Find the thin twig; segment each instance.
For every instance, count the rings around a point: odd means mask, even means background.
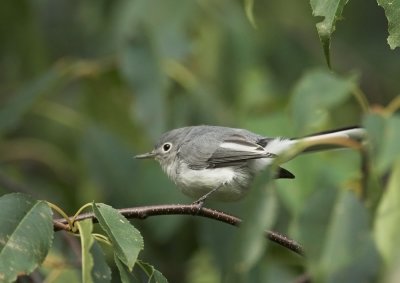
[[[196,205],[192,205],[172,204],[170,205],[159,205],[139,207],[118,209],[119,212],[127,218],[142,219],[146,219],[147,217],[163,215],[189,215],[205,217],[226,223],[235,226],[239,226],[242,220],[236,217],[223,212],[207,208],[200,208]],[[300,255],[305,255],[302,246],[295,241],[279,233],[271,231],[266,231],[266,237],[271,241],[296,253]],[[66,218],[54,219],[54,231],[64,230],[68,231],[69,227],[68,227]],[[86,219],[93,219],[94,223],[98,221],[93,213],[84,213],[76,217],[75,221],[80,221]]]

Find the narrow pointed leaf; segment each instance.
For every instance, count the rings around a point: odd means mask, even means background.
[[[3,195],[0,199],[0,205],[1,209],[0,218],[0,282],[11,282],[16,280],[17,275],[31,273],[45,258],[52,244],[53,235],[52,212],[48,205],[43,201],[34,200],[29,196],[18,193]]]
[[[400,237],[400,189],[400,159],[398,159],[393,168],[389,182],[378,208],[375,220],[374,229],[374,234],[377,246],[384,260],[387,265],[394,263],[397,258],[400,254],[400,249],[398,245],[398,240]]]
[[[93,278],[91,273],[94,265],[93,255],[90,252],[90,248],[91,250],[94,240],[92,234],[93,225],[91,219],[81,221],[77,222],[79,230],[81,242],[82,260],[82,283],[90,283],[94,282]]]
[[[254,16],[254,11],[253,13],[254,5],[254,0],[245,0],[245,9],[246,15],[249,21],[253,27],[253,28],[257,28],[257,25]]]
[[[164,276],[162,273],[157,270],[151,265],[145,262],[141,261],[140,262],[140,266],[143,270],[148,276],[148,283],[168,283],[168,281]]]
[[[114,260],[118,269],[120,277],[122,283],[135,283],[140,282],[132,273],[122,261],[115,255],[114,258]]]
[[[98,220],[101,227],[106,233],[113,245],[117,257],[130,269],[131,271],[136,261],[139,253],[143,248],[143,239],[139,231],[122,215],[116,210],[110,206],[101,203],[93,204],[93,210]]]
[[[337,20],[341,18],[344,6],[347,4],[348,0],[311,0],[310,3],[313,11],[313,15],[317,17],[323,17],[323,20],[316,25],[317,29],[324,51],[326,60],[329,67],[331,67],[330,54],[330,47],[331,37],[335,29],[335,25]]]
[[[77,223],[79,230],[81,239],[82,251],[82,282],[88,282],[105,283],[111,281],[111,271],[106,262],[105,257],[98,243],[94,239],[92,232],[93,227],[92,220],[88,219]]]

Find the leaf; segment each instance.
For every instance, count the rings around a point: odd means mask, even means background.
[[[111,271],[106,262],[103,252],[98,244],[94,239],[92,232],[93,226],[91,219],[81,221],[77,222],[79,229],[80,236],[81,240],[82,250],[82,282],[94,282],[98,283],[103,282],[111,282]]]
[[[382,7],[384,9],[386,17],[388,21],[388,27],[389,35],[387,39],[387,41],[389,45],[392,50],[396,48],[396,47],[400,47],[400,16],[399,12],[400,10],[400,1],[392,0],[377,0],[378,5]]]
[[[373,156],[376,162],[375,166],[380,173],[385,173],[391,165],[400,155],[400,147],[398,146],[398,142],[400,139],[400,116],[398,115],[387,117],[382,116],[378,114],[368,114],[364,119],[364,124],[368,132]]]
[[[94,281],[92,277],[92,271],[94,264],[93,256],[90,252],[94,241],[92,234],[93,225],[91,219],[86,219],[88,220],[78,221],[77,223],[79,230],[80,237],[81,241],[82,261],[82,282],[86,283],[86,282],[90,283]]]
[[[322,274],[323,282],[369,282],[375,277],[378,270],[378,255],[373,242],[369,229],[369,222],[367,210],[355,196],[352,192],[346,190],[341,192],[333,210],[328,228],[328,233],[325,239],[324,248],[321,260],[319,264],[319,270],[318,274]]]
[[[109,282],[111,281],[111,271],[106,261],[105,256],[100,246],[97,242],[95,240],[90,251],[93,257],[94,263],[93,269],[91,274],[93,279],[96,283]]]
[[[314,130],[322,125],[326,120],[329,114],[328,110],[338,105],[348,97],[349,97],[354,84],[354,78],[343,78],[338,76],[327,70],[321,69],[315,69],[306,73],[296,85],[293,92],[292,99],[292,105],[293,121],[295,125],[295,129],[300,133],[303,134],[307,132],[307,130]]]
[[[312,194],[309,200],[305,205],[299,216],[295,231],[296,237],[303,245],[307,258],[307,268],[314,281],[319,282],[369,282],[376,275],[378,263],[378,255],[373,243],[369,228],[369,223],[367,211],[353,193],[346,190],[339,192],[331,187],[323,187]]]
[[[25,85],[20,91],[7,101],[7,102],[0,110],[0,135],[5,132],[10,130],[16,127],[22,117],[29,109],[33,104],[38,99],[57,84],[62,77],[63,73],[55,67],[50,70],[31,82]]]
[[[148,280],[149,283],[168,283],[168,280],[164,277],[162,273],[157,270],[151,265],[145,262],[141,261],[140,260],[140,265],[139,265],[142,269],[147,275],[149,279]]]
[[[120,277],[122,283],[136,283],[140,281],[128,270],[127,266],[123,263],[122,263],[120,259],[115,255],[114,258],[114,260],[119,271]]]
[[[311,0],[310,3],[313,11],[313,15],[317,17],[324,17],[323,21],[316,24],[317,30],[324,50],[325,58],[330,69],[331,68],[330,53],[330,45],[331,37],[335,29],[335,25],[337,20],[341,18],[344,6],[347,4],[348,0]]]
[[[391,176],[376,213],[374,227],[374,235],[378,250],[379,250],[387,267],[395,263],[400,254],[400,249],[398,245],[398,240],[400,237],[400,189],[400,159],[398,158],[391,172]]]
[[[253,28],[257,28],[257,25],[254,16],[253,7],[254,9],[254,0],[245,0],[245,9],[246,15],[249,21],[253,27]]]
[[[382,138],[384,135],[386,123],[386,119],[382,116],[376,113],[369,113],[364,117],[363,121],[363,125],[366,129],[368,133],[368,139],[372,154],[374,159],[378,159],[379,152],[382,147],[384,139]]]
[[[271,172],[267,171],[258,178],[247,198],[245,200],[246,213],[243,217],[243,221],[239,229],[238,235],[234,242],[232,265],[233,265],[231,277],[236,278],[248,272],[260,258],[263,253],[264,253],[266,244],[265,235],[265,230],[270,228],[274,224],[277,207],[277,202],[272,181]]]
[[[10,282],[15,281],[18,275],[31,273],[45,258],[52,244],[53,235],[52,214],[51,210],[47,204],[43,201],[34,200],[29,196],[18,193],[4,195],[0,199],[0,205],[1,209],[0,218],[0,282]]]
[[[131,225],[129,221],[115,209],[110,206],[101,203],[93,204],[93,210],[98,220],[101,227],[105,231],[112,243],[117,257],[127,266],[131,271],[137,259],[139,252],[144,248],[143,239],[139,231]]]
[[[155,48],[144,27],[139,25],[130,36],[130,40],[124,41],[120,59],[121,72],[130,87],[134,91],[135,99],[132,108],[132,114],[145,126],[144,128],[153,139],[156,139],[165,128],[166,115],[165,111],[166,91],[166,78],[161,69],[161,65],[160,58],[156,54]]]
[[[400,148],[399,144],[400,138],[400,115],[395,115],[388,118],[385,125],[383,136],[380,138],[384,140],[381,148],[377,166],[379,171],[382,172],[386,171],[394,161],[395,159],[399,158],[400,154]]]
[[[293,237],[297,239],[303,246],[308,258],[308,264],[311,270],[315,270],[316,266],[319,262],[322,253],[324,241],[322,240],[326,237],[327,231],[327,224],[329,221],[334,202],[337,197],[337,190],[325,186],[313,192],[305,202],[293,225]]]

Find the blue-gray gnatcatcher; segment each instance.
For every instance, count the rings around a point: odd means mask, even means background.
[[[329,140],[338,138],[343,139],[349,139],[360,142],[367,136],[363,128],[351,128],[322,133],[298,139],[272,138],[262,136],[243,129],[203,125],[175,129],[163,134],[151,152],[135,156],[135,158],[154,158],[159,162],[163,170],[175,183],[183,193],[195,199],[202,204],[206,198],[225,201],[233,201],[241,199],[247,193],[256,174],[271,164],[274,159],[287,150],[304,142],[312,145],[306,151],[312,151],[337,148],[337,144],[329,144]],[[276,178],[294,178],[293,174],[285,169],[279,168]]]

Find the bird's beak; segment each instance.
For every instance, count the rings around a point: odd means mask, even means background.
[[[139,159],[148,159],[153,158],[157,155],[155,151],[151,151],[151,152],[146,153],[134,156],[134,158]]]

